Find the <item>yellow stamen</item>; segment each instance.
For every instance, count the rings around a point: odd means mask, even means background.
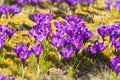
[[[48,31],[48,28],[46,28],[46,31]]]
[[[80,34],[80,32],[77,33]]]
[[[23,50],[21,53],[22,54],[24,54]]]
[[[118,63],[117,66],[120,66],[120,63]]]
[[[68,52],[68,49],[66,49],[66,52]]]

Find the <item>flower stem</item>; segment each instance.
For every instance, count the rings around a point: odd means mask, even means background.
[[[58,52],[58,56],[60,63],[61,61],[61,54],[60,56],[59,52]],[[60,51],[60,48],[58,48],[58,51],[59,51]]]
[[[117,73],[116,76],[116,80],[118,80],[118,77],[119,73]]]
[[[24,78],[24,71],[25,65],[25,61],[22,61],[22,78]]]
[[[37,72],[38,70],[37,74],[39,77],[40,72],[40,68],[38,63],[37,65]]]
[[[39,77],[40,72],[39,61],[39,57],[37,57],[37,72],[38,70],[37,74]]]

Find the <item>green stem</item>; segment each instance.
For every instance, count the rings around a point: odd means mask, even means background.
[[[40,68],[38,63],[37,65],[37,72],[38,70],[37,74],[39,77],[40,72]]]
[[[39,61],[39,57],[37,57],[37,72],[38,70],[37,74],[39,77],[40,72]]]
[[[59,62],[61,62],[61,55],[59,53],[60,48],[58,48],[58,54]]]
[[[25,61],[22,61],[22,80],[24,77],[24,71],[25,65]]]
[[[24,74],[25,76],[24,71],[25,65],[25,61],[22,60],[22,79],[24,79]]]
[[[119,73],[117,73],[116,76],[116,80],[118,80],[118,77]]]

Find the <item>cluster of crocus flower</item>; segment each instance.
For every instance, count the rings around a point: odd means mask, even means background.
[[[36,25],[34,26],[33,27],[30,32],[30,33],[34,38],[40,42],[43,42],[49,35],[52,31],[51,24],[50,23],[51,19],[52,21],[53,15],[49,14],[43,14],[37,13],[39,14],[35,14],[33,18],[33,21],[36,22]]]
[[[44,0],[16,0],[16,2],[23,5],[28,4],[36,5],[43,1]]]
[[[0,16],[2,16],[4,14],[8,15],[6,14],[12,14],[12,15],[20,13],[21,9],[17,4],[13,4],[13,5],[8,6],[10,5],[4,5],[0,6]]]
[[[116,25],[106,26],[103,26],[98,28],[98,33],[100,34],[103,39],[104,42],[104,37],[107,36],[111,37],[110,38],[110,40],[116,49],[120,50],[120,32],[119,34],[120,28],[120,24]]]
[[[91,38],[93,34],[92,32],[88,30],[87,26],[83,23],[82,18],[73,16],[67,16],[66,19],[68,21],[68,25],[67,22],[63,21],[56,22],[54,23],[56,27],[56,33],[53,33],[52,36],[51,44],[57,48],[58,48],[59,52],[64,58],[68,59],[72,57],[73,57],[74,53],[78,53],[79,51],[80,50],[81,50],[83,45],[87,40]]]
[[[27,46],[25,44],[21,44],[17,46],[16,46],[14,50],[18,57],[21,59],[22,63],[22,70],[23,74],[22,72],[22,77],[24,77],[24,74],[25,62],[30,56],[33,52],[36,57],[37,59],[37,64],[39,64],[39,57],[40,55],[43,51],[43,46],[40,44],[36,44],[38,45],[34,47],[34,46],[29,50]],[[39,75],[39,70],[38,73]]]
[[[117,9],[119,12],[120,10],[120,0],[115,0],[115,4],[114,5],[114,0],[105,0],[106,8],[106,10],[110,10],[110,8],[113,4],[113,7]]]
[[[0,74],[0,80],[15,80],[15,78],[13,77],[6,77]]]
[[[8,25],[3,25],[5,26],[0,25],[0,34],[1,32],[0,37],[0,49],[4,46],[5,42],[6,39],[11,37],[16,31],[15,30],[8,27]]]
[[[40,42],[40,43],[36,45],[36,46],[31,48],[31,50],[28,50],[27,46],[23,44],[22,44],[18,46],[16,46],[15,51],[18,57],[21,59],[23,66],[22,66],[24,70],[25,64],[26,58],[27,60],[30,56],[32,52],[34,53],[37,59],[37,65],[39,66],[39,59],[40,55],[43,51],[44,47],[43,49],[42,43],[49,35],[50,34],[52,30],[50,22],[52,19],[53,15],[47,14],[43,14],[37,13],[39,14],[35,14],[33,18],[33,21],[36,22],[36,25],[34,26],[33,27],[29,32],[36,40]],[[39,67],[38,68],[38,76],[39,74]]]

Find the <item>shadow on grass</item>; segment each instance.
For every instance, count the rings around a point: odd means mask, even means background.
[[[102,73],[102,70],[109,67],[109,63],[110,61],[109,57],[106,56],[102,53],[101,53],[97,55],[92,55],[94,56],[88,55],[90,54],[85,51],[87,50],[83,50],[81,55],[78,56],[82,56],[81,57],[80,61],[81,59],[81,64],[78,69],[80,72],[76,72],[76,76],[75,77],[77,78],[91,80],[90,77],[90,75],[97,76],[97,74]]]
[[[116,49],[114,49],[116,50],[112,52],[115,54],[115,55],[120,57],[120,51]]]

